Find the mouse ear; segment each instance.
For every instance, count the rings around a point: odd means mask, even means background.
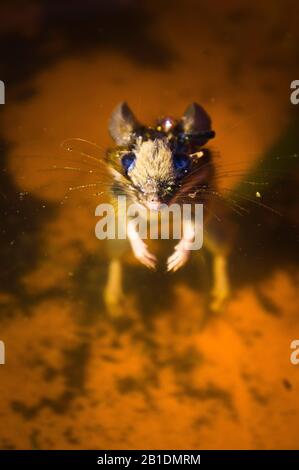
[[[211,119],[205,109],[196,103],[192,103],[192,104],[188,106],[182,118],[182,123],[183,129],[185,133],[198,138],[198,144],[201,145],[205,144],[210,138],[214,137],[214,132],[212,129],[212,124]]]
[[[132,139],[132,135],[134,131],[138,128],[139,124],[130,108],[129,107],[126,102],[120,102],[114,110],[111,116],[109,123],[109,131],[111,135],[115,142],[119,145],[126,145],[130,143]]]

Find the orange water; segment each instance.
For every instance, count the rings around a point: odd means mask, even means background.
[[[289,86],[298,76],[298,7],[295,2],[210,1],[132,2],[111,1],[105,8],[98,2],[73,2],[73,9],[62,9],[64,2],[44,2],[42,8],[29,1],[25,14],[19,2],[3,4],[1,34],[3,72],[7,90],[6,105],[1,107],[2,137],[7,146],[2,148],[1,205],[2,218],[0,306],[1,310],[0,337],[6,345],[6,364],[0,367],[0,447],[46,449],[117,448],[220,449],[235,448],[297,448],[299,367],[290,364],[290,342],[299,336],[297,235],[297,170],[288,171],[288,158],[299,148],[296,130],[297,108],[289,103]],[[251,214],[238,220],[239,230],[231,258],[233,293],[226,310],[217,316],[206,313],[207,264],[191,263],[175,275],[148,272],[128,255],[125,276],[127,314],[115,322],[108,318],[101,298],[107,269],[106,246],[94,237],[95,207],[106,196],[94,196],[95,189],[67,191],[71,187],[105,180],[105,173],[98,176],[80,171],[44,171],[53,165],[86,168],[97,166],[96,160],[84,165],[77,149],[99,158],[110,143],[106,123],[114,106],[125,98],[142,121],[150,122],[161,114],[180,115],[192,100],[203,104],[211,115],[218,138],[212,144],[217,154],[216,162],[233,171],[219,181],[222,188],[234,188],[242,178],[240,174],[259,164],[262,157],[284,157],[286,169],[270,178],[276,202],[284,218],[248,205]],[[66,138],[80,137],[96,143],[99,148],[79,144],[70,154],[59,147]]]

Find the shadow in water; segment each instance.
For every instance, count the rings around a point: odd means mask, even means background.
[[[235,248],[232,252],[230,260],[232,277],[234,289],[238,289],[246,284],[258,287],[259,283],[277,270],[282,269],[292,274],[294,267],[298,268],[299,259],[296,255],[298,251],[299,234],[298,219],[299,143],[298,129],[299,125],[299,116],[294,114],[293,119],[285,132],[266,154],[258,166],[253,168],[246,179],[255,181],[268,182],[269,185],[250,187],[242,182],[236,190],[246,197],[255,198],[255,191],[261,191],[261,199],[255,199],[278,211],[282,215],[278,215],[267,209],[247,201],[245,207],[251,212],[243,217],[235,217],[238,225],[238,235]]]
[[[0,245],[0,251],[1,265],[0,276],[1,292],[14,296],[14,302],[20,303],[25,311],[30,305],[30,300],[22,283],[23,277],[29,272],[34,270],[40,258],[42,250],[41,229],[44,222],[49,220],[55,214],[55,208],[54,204],[49,204],[45,207],[44,202],[29,194],[20,192],[6,167],[6,158],[9,145],[2,140],[0,152],[0,212],[1,216]],[[0,300],[2,318],[6,310],[11,316],[16,306],[5,298]]]
[[[50,0],[42,0],[37,6],[35,2],[27,2],[25,16],[21,2],[5,2],[2,6],[3,14],[9,29],[0,35],[0,51],[1,57],[5,57],[1,78],[7,85],[7,93],[12,92],[15,99],[29,99],[36,91],[32,81],[38,73],[62,59],[79,56],[85,58],[92,54],[98,53],[102,51],[115,51],[147,68],[168,68],[175,58],[175,54],[161,38],[157,38],[152,30],[155,22],[155,17],[146,7],[143,2],[112,0],[108,2],[101,2],[94,0],[81,1],[77,0],[70,2],[63,0],[59,2],[54,2]]]

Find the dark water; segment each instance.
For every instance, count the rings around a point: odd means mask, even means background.
[[[298,298],[298,108],[290,103],[290,82],[298,78],[298,7],[295,2],[179,1],[152,2],[110,1],[41,2],[4,2],[1,6],[1,79],[6,83],[6,104],[1,107],[0,191],[1,229],[0,339],[6,343],[6,364],[0,367],[1,448],[175,448],[299,448],[297,439],[299,370],[290,363],[290,342],[299,336]],[[95,161],[83,162],[82,151],[100,159],[110,142],[106,124],[114,105],[125,98],[141,120],[149,123],[162,114],[181,115],[188,103],[196,101],[208,108],[218,137],[213,143],[223,192],[233,189],[243,196],[237,200],[248,212],[242,217],[231,210],[239,229],[230,260],[232,296],[224,312],[212,315],[206,309],[206,296],[210,284],[209,261],[192,261],[175,275],[145,270],[128,252],[125,280],[127,314],[116,320],[108,317],[102,299],[108,264],[106,245],[94,238],[95,206],[106,197],[97,195],[98,189],[68,190],[77,186],[94,183]],[[82,138],[97,144],[75,143],[71,153],[60,146],[68,138]],[[54,165],[82,168],[78,171],[46,171]],[[273,207],[281,216],[258,204]],[[106,180],[102,173],[95,182]]]

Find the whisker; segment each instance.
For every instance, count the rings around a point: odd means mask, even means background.
[[[245,208],[232,199],[228,199],[226,198],[217,191],[213,190],[208,190],[205,192],[208,192],[210,196],[211,195],[215,195],[220,201],[226,204],[232,209],[239,215],[243,216],[245,211],[247,213],[249,213],[249,211]],[[244,212],[240,212],[241,211],[242,211]]]
[[[78,190],[89,189],[89,188],[98,186],[98,185],[102,183],[89,183],[91,184],[87,184],[76,186],[70,187],[69,186],[68,191],[74,191]]]
[[[225,197],[219,192],[213,189],[207,188],[200,188],[196,190],[197,192],[201,193],[201,200],[202,198],[202,194],[207,195],[207,199],[212,199],[213,196],[216,196],[218,200],[224,204],[225,204],[237,213],[238,215],[243,216],[245,211],[246,214],[250,213],[250,211],[244,207],[242,206],[233,199],[228,199]],[[244,211],[242,212],[239,211]]]
[[[59,167],[59,166],[54,165],[51,167],[38,169],[37,171],[42,172],[64,171],[69,172],[77,172],[92,175],[94,174],[98,177],[103,177],[106,179],[110,179],[111,181],[111,177],[108,172],[103,173],[98,171],[95,169],[85,169],[78,167],[63,166]]]
[[[74,152],[84,157],[85,158],[92,159],[90,160],[96,161],[96,162],[106,166],[106,163],[102,160],[104,159],[100,159],[87,153],[73,148],[68,146],[69,147],[64,147],[65,143],[71,140],[77,140],[75,139],[65,139],[60,145],[63,149],[69,152]]]
[[[55,165],[54,166],[47,168],[42,168],[37,171],[52,171],[61,170],[70,171],[81,172],[91,174],[97,172],[94,170],[87,170],[77,167],[68,167],[70,166],[59,167]]]
[[[75,138],[68,138],[64,140],[61,144],[62,145],[67,142],[70,141],[77,141],[86,143],[100,150],[101,151],[105,151],[106,149],[100,146],[94,142],[81,138],[77,137],[73,137]]]
[[[241,198],[250,202],[256,205],[266,209],[276,214],[276,215],[283,216],[280,212],[270,206],[267,205],[259,201],[257,201],[253,199],[243,195],[238,192],[235,191],[228,188],[223,188],[224,191],[230,192]]]
[[[269,184],[269,182],[265,182],[251,181],[244,181],[244,180],[240,183],[245,184],[246,184],[254,186],[268,186]]]
[[[88,158],[101,164],[102,165],[106,164],[101,160],[95,157],[84,152],[79,151],[68,148],[69,149],[64,149],[69,152],[74,152],[84,157],[84,158]]]
[[[72,164],[82,164],[86,165],[91,169],[95,171],[96,169],[98,173],[104,174],[103,175],[108,173],[107,168],[103,167],[104,166],[99,167],[99,165],[92,164],[91,162],[84,160],[80,159],[80,161],[67,158],[63,158],[63,162],[65,165],[69,163]],[[44,156],[38,155],[19,154],[14,157],[19,158],[29,158],[34,159],[38,158],[40,160],[44,158]],[[46,160],[55,161],[53,162],[57,161],[61,162],[62,158],[58,156],[46,156]],[[52,167],[50,168],[56,167],[58,168],[56,164]]]
[[[215,191],[207,191],[209,190],[202,191],[198,190],[198,192],[202,192],[202,193],[200,197],[201,202],[203,199],[207,201],[210,201],[214,199],[214,196],[221,202],[226,205],[232,210],[238,214],[239,215],[243,216],[244,214],[237,210],[235,206],[229,203],[231,202],[225,198],[219,193]],[[191,198],[194,202],[194,198],[192,198],[188,197],[188,193],[180,196],[175,199],[175,202],[178,201],[181,203],[185,203],[187,200],[189,203]],[[238,206],[241,208],[245,211],[245,208]],[[207,197],[202,197],[205,196]]]

